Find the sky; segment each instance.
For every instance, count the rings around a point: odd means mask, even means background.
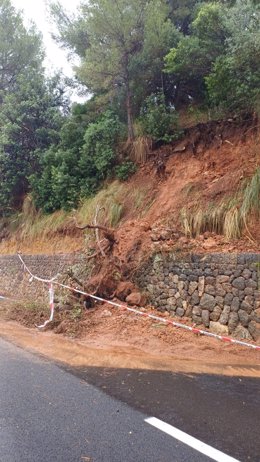
[[[71,77],[73,76],[72,63],[68,61],[66,52],[58,47],[51,37],[51,31],[54,26],[49,23],[45,0],[11,0],[14,7],[23,11],[25,20],[28,21],[33,20],[37,27],[43,35],[43,38],[46,54],[45,66],[48,73],[52,73],[52,71],[59,69],[67,76]],[[75,12],[81,0],[60,0],[60,3],[70,12]],[[74,95],[74,100],[78,98]]]

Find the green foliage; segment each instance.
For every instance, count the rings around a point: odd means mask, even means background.
[[[174,133],[176,129],[177,123],[177,116],[175,110],[171,108],[166,106],[164,94],[160,93],[150,95],[146,100],[141,112],[141,120],[144,134],[149,136],[156,141],[170,142],[174,137]]]
[[[210,100],[213,105],[222,107],[228,112],[245,112],[257,109],[260,99],[260,6],[255,6],[249,1],[242,1],[238,0],[236,4],[229,12],[225,20],[226,24],[230,31],[230,36],[227,42],[226,53],[217,58],[211,74],[206,79],[207,86]]]
[[[135,164],[131,161],[126,161],[121,164],[117,166],[116,166],[115,170],[117,178],[122,181],[125,181],[136,172],[137,169],[136,164]]]
[[[42,154],[41,159],[41,171],[40,175],[35,174],[30,177],[31,184],[36,205],[47,213],[60,209],[69,210],[76,207],[81,197],[86,197],[95,193],[98,189],[102,181],[112,174],[116,159],[116,146],[120,136],[122,127],[118,118],[110,111],[108,111],[100,117],[96,122],[92,122],[86,127],[84,123],[78,125],[74,119],[78,117],[79,107],[74,115],[65,123],[61,130],[61,139],[59,145],[53,146]]]

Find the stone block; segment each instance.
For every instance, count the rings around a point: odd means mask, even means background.
[[[224,308],[222,312],[219,320],[220,324],[226,325],[228,323],[229,317],[229,316],[231,309],[229,306],[224,306]]]
[[[228,335],[228,326],[223,325],[218,322],[215,322],[211,321],[210,324],[210,331],[217,334],[218,335],[224,335],[222,336]]]
[[[239,277],[237,278],[232,281],[232,285],[233,287],[238,289],[240,290],[244,290],[245,288],[245,279],[243,277]]]
[[[213,310],[216,304],[216,302],[215,298],[211,295],[207,294],[204,294],[201,299],[200,301],[200,305],[202,309],[206,309],[210,311],[214,311]]]
[[[245,311],[241,309],[238,312],[239,319],[241,324],[242,324],[243,327],[247,327],[249,323],[249,314]]]

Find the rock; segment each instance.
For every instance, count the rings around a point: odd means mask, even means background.
[[[252,314],[252,320],[258,323],[260,323],[260,308],[259,308],[255,310],[254,311]]]
[[[245,300],[241,303],[241,309],[245,311],[249,314],[252,312],[253,308],[253,306]]]
[[[174,275],[173,278],[172,277],[174,283],[177,284],[179,280],[179,276],[178,275]]]
[[[198,305],[200,301],[200,299],[198,291],[195,291],[193,295],[191,297],[191,303],[194,307],[194,305]]]
[[[167,305],[169,305],[171,307],[176,306],[176,299],[173,297],[171,297],[167,299]]]
[[[251,271],[249,269],[245,269],[242,273],[242,276],[246,279],[250,279],[252,275]]]
[[[176,311],[176,315],[180,317],[183,317],[185,312],[183,308],[178,308]]]
[[[229,282],[230,279],[229,276],[223,275],[219,275],[218,277],[217,275],[216,282],[218,284],[220,284]]]
[[[260,323],[258,323],[255,321],[251,321],[249,324],[248,328],[249,332],[254,340],[257,342],[260,340]]]
[[[233,294],[231,293],[227,293],[225,297],[225,305],[226,305],[230,306],[232,302],[233,298]]]
[[[194,281],[192,283],[191,281],[189,285],[189,289],[188,291],[190,295],[192,295],[198,287],[198,283]]]
[[[202,314],[201,314],[203,325],[204,323],[205,327],[209,327],[210,321],[209,315],[209,311],[207,310],[202,310]]]
[[[192,317],[193,323],[194,321],[197,325],[201,325],[202,323],[202,318],[199,316],[193,315]]]
[[[205,279],[206,286],[207,285],[209,285],[214,286],[216,281],[214,277],[210,276],[207,276]]]
[[[203,276],[201,277],[199,277],[198,289],[198,293],[200,297],[203,295],[205,286],[205,277]]]
[[[115,294],[115,295],[119,300],[124,301],[125,301],[126,297],[134,290],[134,284],[130,282],[120,282],[117,287]],[[148,288],[147,288],[149,292],[152,292],[150,286],[150,291],[149,289],[149,285]],[[153,286],[151,284],[152,288]]]
[[[238,325],[233,333],[233,336],[239,339],[249,340],[253,339],[252,338],[248,330],[244,327],[240,325],[239,326]]]
[[[215,298],[216,304],[217,306],[218,304],[218,306],[223,308],[224,306],[224,298],[220,296],[218,296]]]
[[[206,285],[205,288],[205,293],[210,294],[208,295],[213,295],[214,297],[215,293],[215,288],[211,285]]]
[[[185,285],[184,281],[179,281],[177,287],[178,285],[178,289],[180,293],[185,287]]]
[[[216,286],[216,296],[219,296],[224,297],[226,294],[225,290],[223,289],[222,285],[218,284]]]
[[[234,297],[231,304],[231,311],[234,312],[238,312],[238,311],[240,307],[240,301],[238,297]]]
[[[243,327],[247,327],[249,323],[249,316],[247,312],[243,310],[239,310],[238,313],[239,319]]]
[[[129,305],[136,306],[141,306],[145,304],[145,299],[144,295],[139,292],[132,292],[131,294],[126,297],[126,301]],[[167,301],[166,298],[164,301],[166,305]],[[162,302],[163,304],[163,299]]]
[[[250,295],[251,297],[254,293],[254,289],[249,287],[246,287],[244,291],[245,295]]]
[[[222,308],[218,306],[215,306],[214,310],[210,314],[210,320],[214,322],[218,321],[222,312]]]
[[[256,282],[251,279],[247,281],[246,282],[246,287],[251,288],[253,288],[255,291],[258,287],[258,286],[257,282]]]
[[[227,293],[232,293],[232,285],[229,283],[223,283],[222,286],[223,290]]]
[[[211,321],[210,324],[210,331],[217,334],[218,335],[228,335],[228,327],[223,325],[218,322],[215,322]]]
[[[226,325],[228,323],[230,311],[232,309],[228,306],[224,306],[224,308],[220,317],[219,322],[221,324]]]
[[[196,316],[201,316],[202,311],[200,307],[194,307],[192,311],[192,314]]]
[[[228,324],[229,331],[230,333],[234,331],[239,323],[239,317],[237,313],[232,311],[229,317]]]
[[[207,294],[204,294],[201,299],[200,301],[200,305],[202,309],[207,309],[212,312],[216,304],[215,298],[211,295]]]
[[[240,290],[244,290],[245,288],[245,279],[243,277],[239,277],[237,278],[232,281],[232,285],[233,287],[238,289]]]

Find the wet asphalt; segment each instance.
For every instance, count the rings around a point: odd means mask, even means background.
[[[168,372],[88,367],[84,368],[70,368],[31,354],[5,341],[0,340],[0,462],[72,462],[76,461],[99,462],[202,462],[212,460],[145,423],[144,419],[150,416],[156,417],[176,427],[240,461],[260,462],[259,426],[260,422],[260,379],[189,374],[187,375]]]

